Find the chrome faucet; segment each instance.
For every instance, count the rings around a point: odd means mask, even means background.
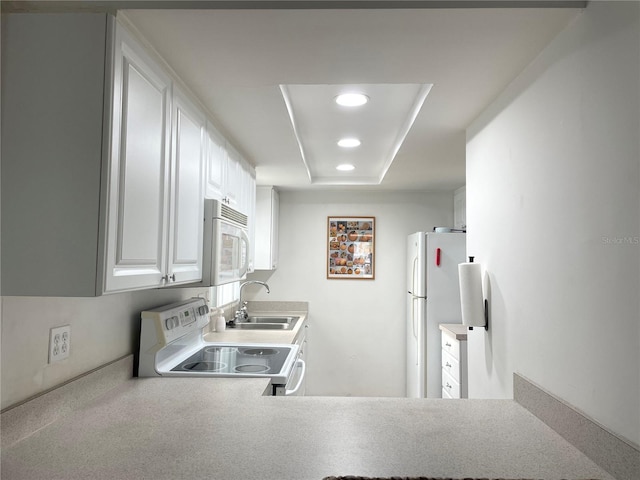
[[[271,293],[269,287],[267,283],[260,281],[248,281],[241,284],[239,294],[239,301],[240,309],[235,312],[235,316],[231,324],[235,324],[235,322],[240,322],[248,320],[248,313],[247,308],[248,302],[243,302],[242,299],[243,290],[246,285],[253,284],[258,284],[266,287],[267,293]]]

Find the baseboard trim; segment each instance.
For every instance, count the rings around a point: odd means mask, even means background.
[[[133,366],[133,355],[130,354],[77,377],[55,388],[37,395],[23,402],[3,410],[0,416],[1,432],[1,439],[0,448],[4,449],[28,437],[34,433],[93,400],[115,387],[132,378]]]
[[[640,448],[631,442],[616,435],[578,410],[521,375],[514,373],[514,400],[532,413],[603,469],[619,480],[638,480],[640,476]]]

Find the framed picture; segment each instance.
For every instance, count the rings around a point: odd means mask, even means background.
[[[375,279],[375,217],[359,217],[329,216],[327,230],[327,279]]]

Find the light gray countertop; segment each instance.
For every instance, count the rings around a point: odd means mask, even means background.
[[[464,325],[460,324],[439,324],[439,329],[444,332],[445,332],[457,340],[463,341],[467,340],[468,327]]]
[[[437,400],[389,398],[309,397],[261,397],[268,381],[258,379],[192,378],[136,378],[124,382],[66,416],[2,451],[2,477],[9,479],[94,479],[226,479],[320,480],[329,475],[533,478],[549,480],[582,478],[614,479],[513,400]]]

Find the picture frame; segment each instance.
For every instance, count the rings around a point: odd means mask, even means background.
[[[327,220],[327,279],[375,280],[375,216],[329,216]]]

